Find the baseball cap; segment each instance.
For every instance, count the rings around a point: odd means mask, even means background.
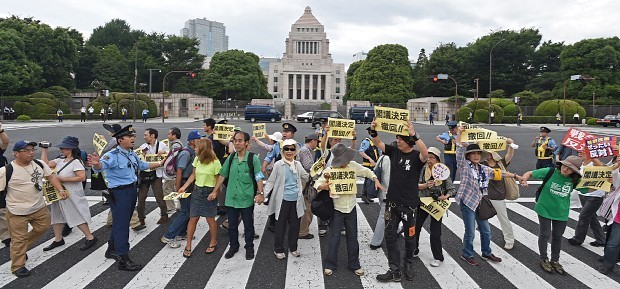
[[[18,151],[23,149],[27,147],[27,146],[31,146],[36,147],[38,143],[26,140],[20,140],[14,144],[13,151]]]

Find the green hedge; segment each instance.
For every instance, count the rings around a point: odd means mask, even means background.
[[[509,116],[517,116],[519,111],[520,111],[520,107],[519,109],[515,104],[511,104],[504,107],[503,106],[504,113],[504,117]]]
[[[564,113],[564,101],[556,99],[557,100],[551,100],[543,101],[536,109],[534,114],[537,116],[555,116],[559,112],[562,116]],[[571,118],[575,112],[579,113],[581,119],[586,116],[585,109],[576,102],[572,100],[566,100],[566,114],[567,118]]]
[[[537,124],[556,124],[556,120],[555,117],[541,116],[523,116],[523,118],[522,123]],[[512,123],[516,124],[517,122],[517,117],[515,116],[504,116],[502,124],[503,123]]]
[[[486,109],[479,109],[474,112],[474,122],[488,123],[489,119],[489,111]]]
[[[597,122],[597,118],[591,117],[587,117],[586,120],[586,124],[589,125],[598,125]]]
[[[458,118],[460,121],[464,121],[467,122],[469,118],[469,114],[472,110],[468,107],[464,106],[459,109],[457,113],[458,113]]]
[[[32,119],[27,115],[19,115],[16,119],[16,120],[22,122],[29,121]]]

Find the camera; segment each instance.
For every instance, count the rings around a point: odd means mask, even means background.
[[[438,201],[438,198],[443,194],[436,192],[431,192],[431,197],[432,197],[434,201]]]
[[[38,146],[42,148],[47,148],[51,147],[52,144],[50,142],[44,141],[42,141],[38,143]]]

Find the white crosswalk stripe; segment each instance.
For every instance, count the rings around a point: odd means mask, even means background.
[[[603,248],[590,246],[591,237],[587,237],[582,247],[571,247],[564,239],[560,260],[568,275],[547,274],[539,266],[537,234],[538,217],[527,203],[507,202],[509,213],[521,216],[512,222],[516,242],[514,251],[504,251],[502,237],[494,236],[491,246],[493,253],[504,260],[499,264],[480,260],[480,238],[477,231],[473,248],[477,254],[475,258],[483,264],[479,267],[472,267],[460,259],[460,246],[464,233],[463,223],[456,205],[443,220],[444,261],[439,268],[429,265],[433,259],[429,242],[429,233],[425,227],[421,230],[419,264],[413,283],[403,279],[403,283],[381,283],[376,280],[377,274],[385,273],[388,268],[386,253],[383,249],[371,250],[369,244],[379,208],[378,204],[357,205],[358,239],[360,246],[360,262],[366,274],[360,278],[346,268],[346,252],[341,252],[338,271],[332,276],[323,276],[323,260],[327,251],[328,237],[318,238],[318,221],[315,217],[310,227],[310,233],[315,235],[315,239],[299,240],[298,248],[302,256],[297,258],[288,253],[286,260],[276,260],[273,251],[273,234],[265,229],[268,217],[266,206],[256,206],[254,216],[256,233],[260,235],[260,239],[253,242],[257,257],[250,261],[245,260],[244,240],[242,235],[244,223],[240,224],[240,250],[232,259],[225,259],[223,255],[228,249],[226,231],[218,233],[218,249],[216,253],[207,255],[200,250],[195,251],[191,260],[182,257],[184,241],[179,249],[168,248],[159,241],[167,226],[155,226],[160,211],[156,208],[146,215],[147,228],[139,232],[130,232],[131,256],[147,254],[144,259],[149,260],[139,272],[116,272],[116,261],[104,258],[106,240],[100,240],[100,246],[83,257],[66,257],[70,268],[56,273],[44,282],[38,281],[48,271],[54,271],[54,265],[61,261],[54,257],[58,254],[77,249],[77,244],[83,241],[83,235],[77,230],[65,238],[66,245],[45,253],[41,249],[49,244],[51,236],[28,251],[29,259],[26,266],[33,271],[33,276],[18,280],[10,271],[7,249],[0,249],[0,256],[5,258],[0,267],[0,288],[105,288],[100,284],[110,283],[111,288],[163,288],[173,286],[187,288],[254,288],[255,278],[269,278],[274,266],[286,269],[285,279],[270,288],[408,288],[427,283],[429,288],[487,288],[486,276],[496,276],[495,288],[537,288],[574,287],[612,288],[619,286],[620,274],[602,275],[597,270],[600,263],[592,260],[603,253]],[[179,283],[178,276],[204,275],[204,267],[191,265],[197,260],[199,265],[210,261],[213,265],[208,280],[185,284]],[[208,241],[209,228],[205,220],[200,220],[195,235],[193,248],[203,248]],[[93,216],[91,226],[92,231],[110,230],[103,227],[108,213],[107,209]],[[570,222],[563,239],[573,237],[575,222]],[[490,220],[494,233],[500,229],[499,223],[495,217]],[[578,212],[571,211],[570,220],[577,220]],[[346,251],[346,241],[342,238],[340,248]],[[93,206],[102,204],[93,198],[89,203]],[[119,280],[106,280],[111,276],[120,276]],[[346,279],[348,283],[339,283],[338,278]],[[182,270],[191,270],[190,275]],[[26,286],[31,283],[40,285]],[[268,254],[261,250],[269,250]]]

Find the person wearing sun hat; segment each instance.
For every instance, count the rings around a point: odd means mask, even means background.
[[[475,260],[473,246],[477,223],[480,233],[482,258],[489,261],[501,263],[502,259],[494,255],[490,246],[491,240],[491,230],[488,220],[482,220],[478,218],[476,211],[481,202],[483,197],[488,195],[489,180],[502,180],[502,174],[496,174],[494,169],[481,163],[483,161],[488,159],[490,154],[480,148],[478,144],[461,143],[460,138],[464,128],[459,126],[456,138],[457,144],[456,156],[457,162],[457,168],[460,173],[460,178],[461,182],[454,200],[459,205],[465,229],[461,255],[461,259],[473,266],[479,266],[479,263]],[[508,176],[515,177],[515,174],[509,173]]]
[[[77,227],[84,233],[86,240],[84,244],[79,250],[83,251],[95,246],[98,240],[92,234],[88,225],[91,221],[91,218],[88,201],[85,197],[84,190],[81,183],[86,177],[85,168],[81,158],[81,152],[78,147],[79,145],[79,140],[72,136],[65,136],[60,144],[56,145],[60,150],[62,157],[49,161],[48,158],[48,148],[42,148],[41,160],[48,164],[51,169],[56,169],[57,179],[64,185],[69,194],[68,200],[55,202],[50,205],[51,215],[51,220],[54,230],[54,241],[42,250],[48,251],[65,244],[62,234],[63,227],[65,224],[71,227]]]
[[[538,179],[547,180],[542,185],[534,210],[538,215],[539,225],[538,246],[540,257],[540,265],[544,271],[551,273],[556,272],[561,275],[565,274],[563,267],[559,262],[562,241],[569,217],[570,207],[570,195],[579,182],[581,175],[580,168],[583,162],[581,158],[577,156],[569,156],[566,159],[556,163],[556,167],[552,168],[547,167],[524,173],[521,182],[522,185],[527,186],[527,180],[531,177]],[[551,260],[548,259],[547,251],[548,241],[551,236]]]
[[[324,275],[331,276],[338,265],[338,250],[340,238],[340,230],[344,224],[346,232],[346,237],[348,262],[347,268],[354,271],[356,275],[361,276],[366,273],[361,267],[359,259],[359,243],[357,239],[357,221],[356,198],[356,194],[348,194],[336,195],[331,192],[329,180],[325,178],[323,173],[316,182],[314,186],[318,191],[325,190],[330,190],[330,195],[333,199],[335,212],[329,223],[330,228],[329,231],[328,252],[324,262]],[[353,149],[347,148],[344,144],[338,143],[331,148],[332,156],[331,166],[325,170],[327,172],[332,168],[344,168],[354,170],[356,177],[365,177],[373,180],[377,189],[384,190],[377,177],[370,169],[366,168],[352,160],[357,155],[357,151]]]

